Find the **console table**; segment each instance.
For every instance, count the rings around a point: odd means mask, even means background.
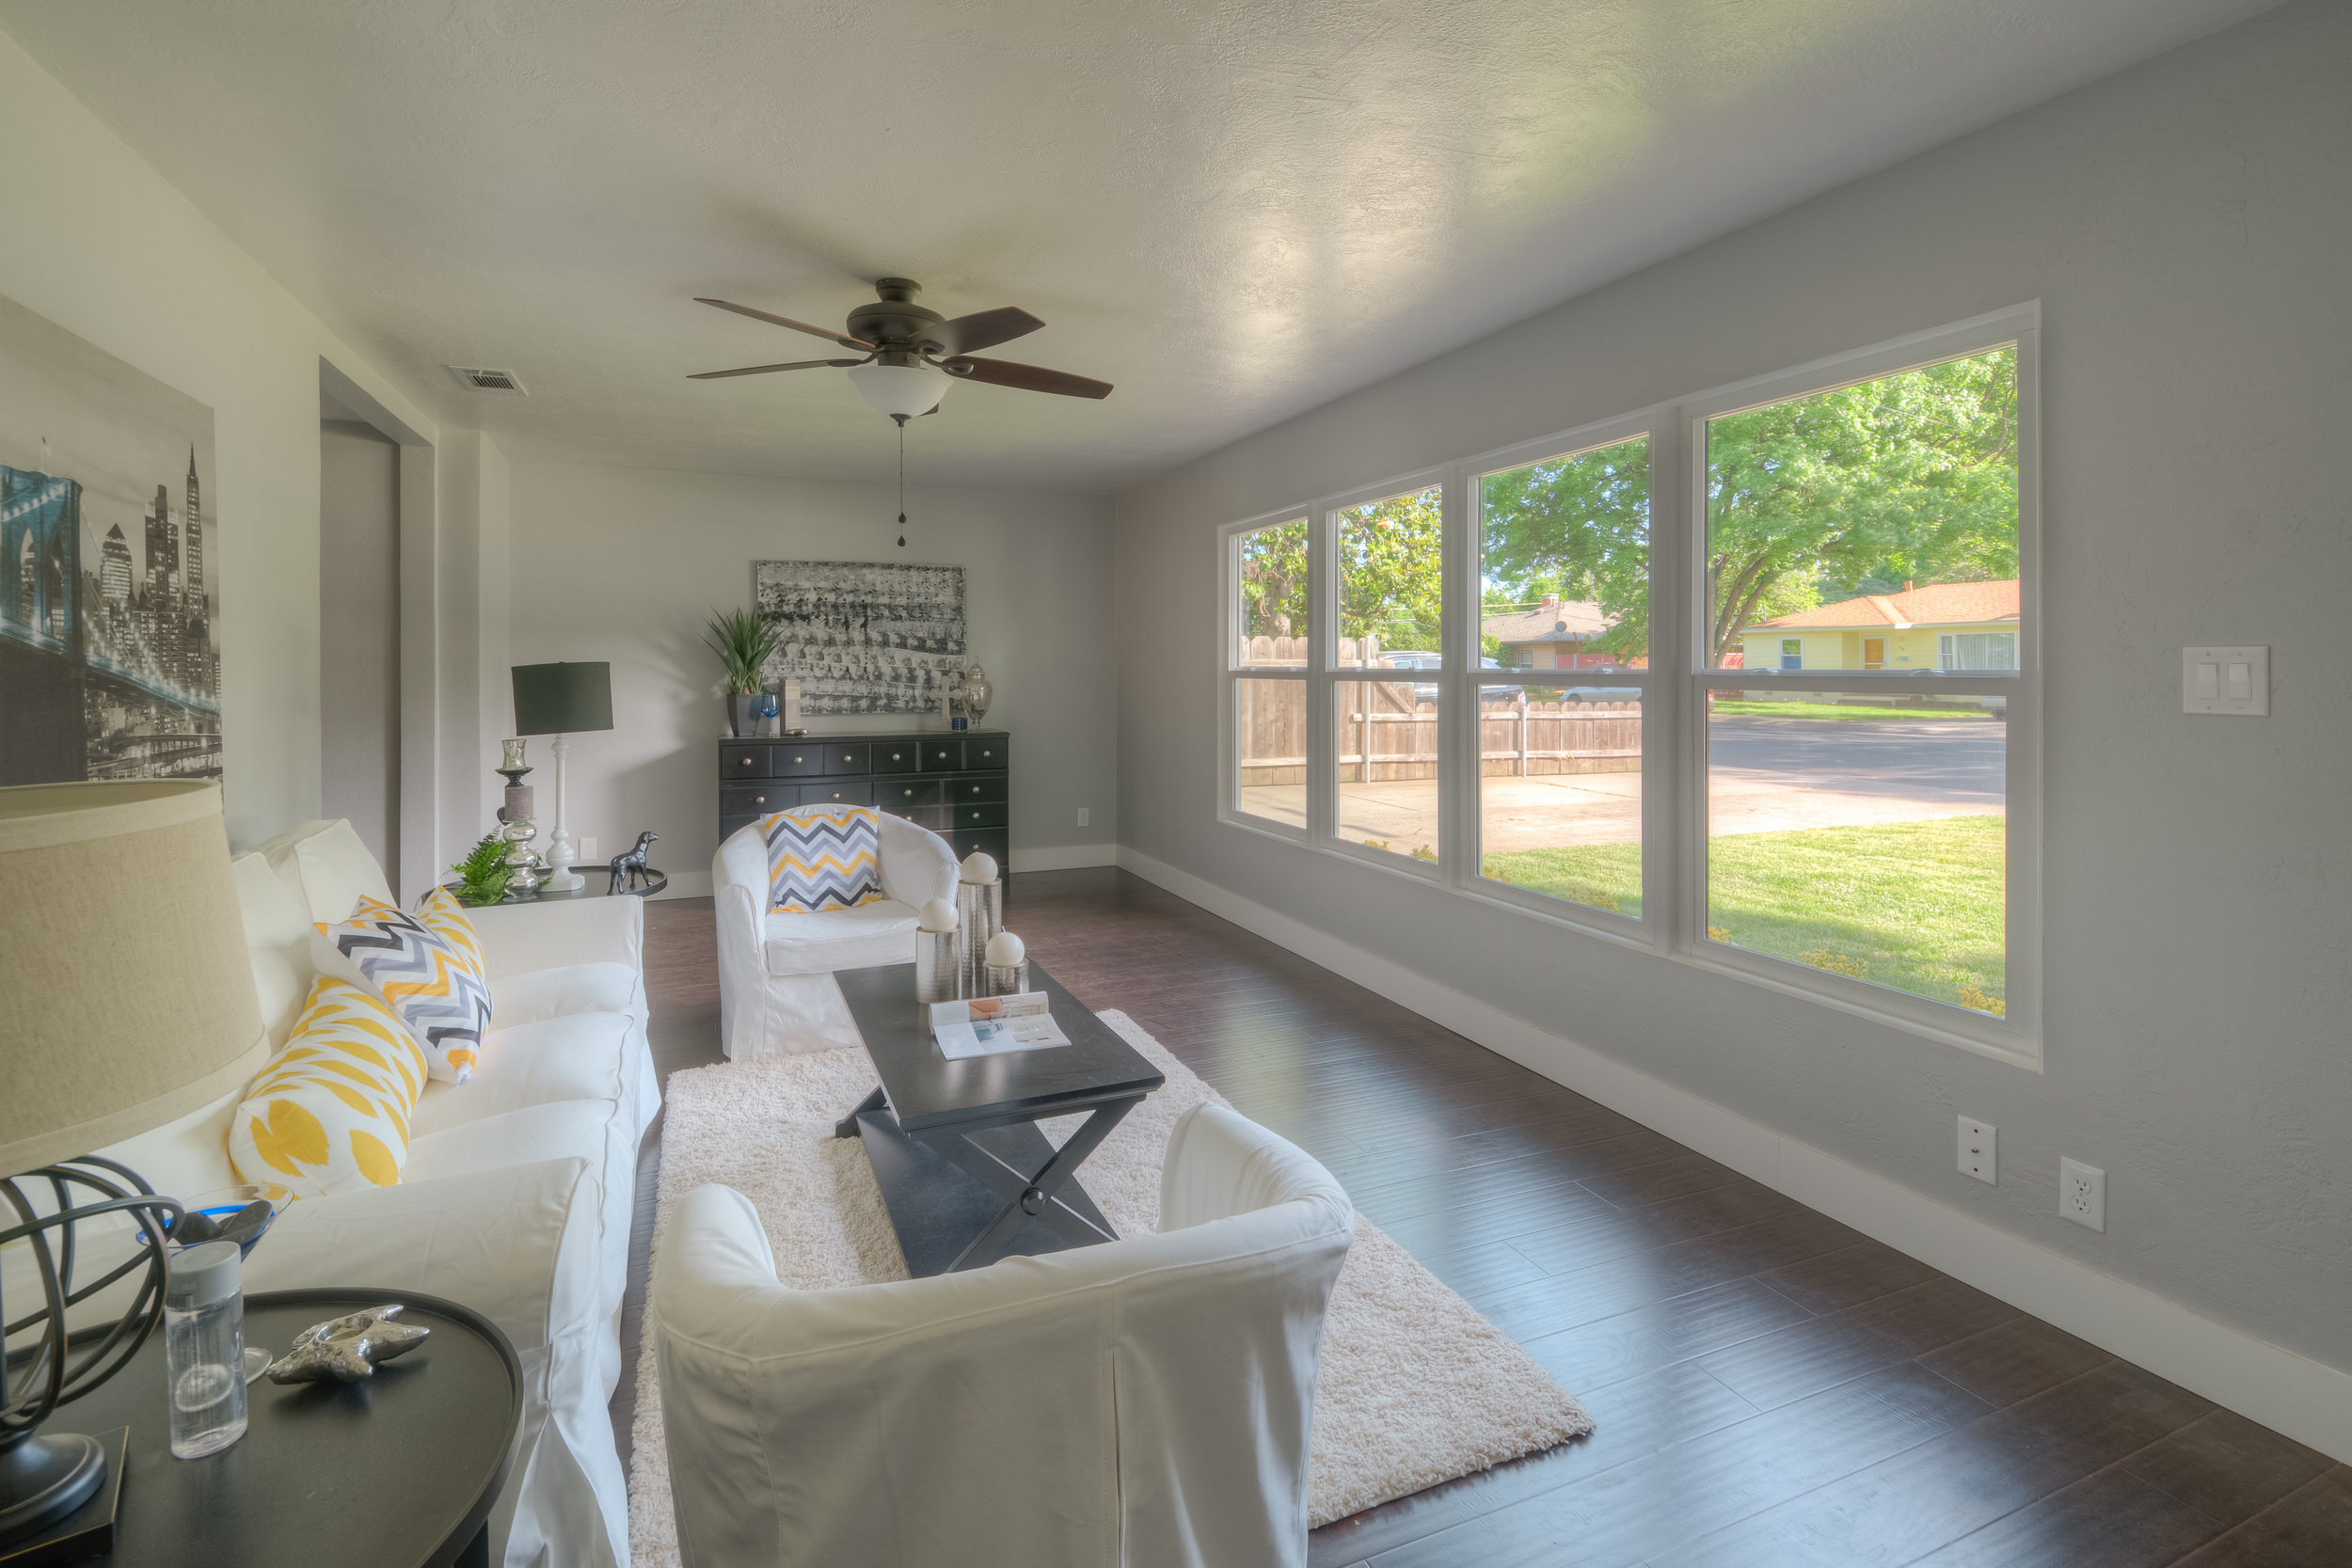
[[[721,839],[765,816],[799,805],[839,803],[868,805],[943,834],[959,859],[979,850],[1009,869],[1009,734],[1003,730],[803,736],[774,739],[728,739],[719,743],[719,829]]]

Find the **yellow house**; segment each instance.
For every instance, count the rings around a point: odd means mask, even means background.
[[[1931,585],[1892,594],[1865,595],[1757,623],[1742,633],[1743,665],[1748,669],[1916,672],[2015,670],[2018,666],[2019,581],[2006,579]]]

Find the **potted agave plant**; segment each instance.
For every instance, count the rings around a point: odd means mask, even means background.
[[[778,645],[777,632],[750,610],[714,611],[707,625],[706,643],[723,661],[729,690],[729,712],[733,736],[741,736],[755,733],[754,704],[761,699],[764,668]]]

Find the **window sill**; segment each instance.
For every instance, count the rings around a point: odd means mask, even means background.
[[[1851,990],[1827,974],[1817,980],[1802,967],[1710,942],[1692,951],[1677,951],[1667,955],[1678,963],[1755,984],[1778,993],[1824,1006],[1915,1036],[1948,1045],[2039,1073],[2045,1070],[2040,1038],[1988,1017],[1981,1027],[1972,1027],[1976,1016],[1955,1007],[1852,981]]]

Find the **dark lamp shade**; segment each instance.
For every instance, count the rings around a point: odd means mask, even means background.
[[[608,730],[613,728],[608,662],[560,662],[512,667],[515,733],[521,736],[568,734]]]

